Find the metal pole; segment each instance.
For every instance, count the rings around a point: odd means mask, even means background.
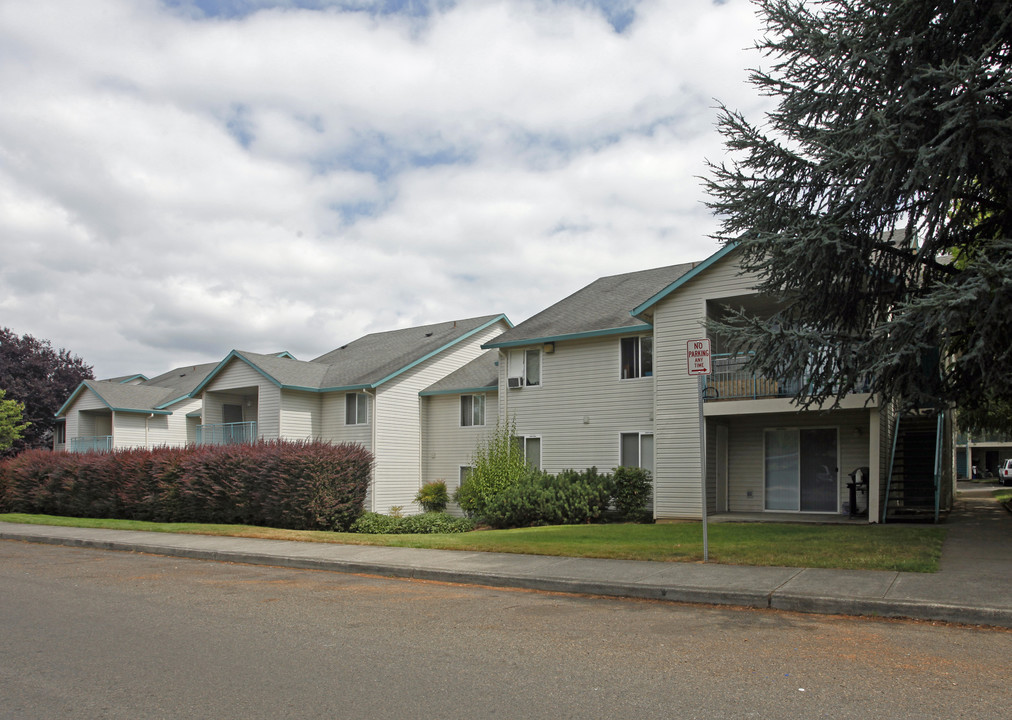
[[[700,452],[701,474],[701,509],[703,540],[703,563],[708,562],[708,542],[707,509],[706,466],[706,453],[705,422],[703,410],[703,375],[698,375],[698,407],[700,430]]]

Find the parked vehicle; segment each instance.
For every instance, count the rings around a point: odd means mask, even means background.
[[[1000,482],[1004,486],[1012,485],[1012,459],[1006,459],[1000,467],[998,473]]]

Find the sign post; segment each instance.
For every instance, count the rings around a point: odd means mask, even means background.
[[[705,422],[703,406],[704,377],[712,373],[712,361],[710,340],[705,338],[687,341],[687,364],[688,376],[698,376],[698,405],[700,448],[701,482],[701,512],[703,536],[703,560],[705,564],[708,560],[707,494],[706,485],[707,470],[706,465],[706,449]]]

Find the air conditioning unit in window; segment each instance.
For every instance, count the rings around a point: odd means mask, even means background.
[[[523,387],[523,378],[517,377],[509,377],[507,380],[508,388],[519,388]]]

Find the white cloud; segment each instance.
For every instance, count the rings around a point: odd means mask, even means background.
[[[94,365],[99,376],[161,372],[173,365],[218,360],[234,347],[259,351],[286,349],[311,358],[370,331],[502,311],[519,321],[599,276],[706,257],[715,248],[699,182],[704,158],[723,153],[713,125],[715,97],[752,112],[762,105],[744,81],[756,25],[749,2],[675,3],[651,0],[610,5],[607,17],[593,2],[533,0],[468,0],[411,5],[408,12],[381,12],[370,2],[321,2],[302,10],[295,3],[231,2],[208,16],[189,3],[124,0],[0,0],[0,251],[0,324],[64,345]]]

